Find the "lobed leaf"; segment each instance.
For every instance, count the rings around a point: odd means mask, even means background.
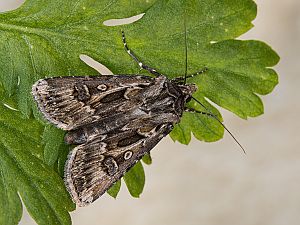
[[[74,209],[74,205],[70,199],[69,195],[66,190],[63,182],[56,172],[43,162],[43,145],[40,144],[42,140],[40,135],[43,131],[44,126],[32,119],[23,119],[18,112],[12,110],[0,105],[1,112],[0,117],[0,186],[1,194],[0,205],[4,206],[0,209],[1,217],[0,224],[17,224],[21,217],[22,213],[21,197],[28,211],[37,222],[39,224],[70,224],[71,222],[68,212]]]
[[[146,163],[144,164],[148,165],[152,164],[152,158],[150,154],[151,153],[144,155],[142,159],[143,163]]]
[[[92,0],[66,1],[27,0],[19,9],[0,14],[0,190],[2,194],[0,198],[0,224],[17,224],[22,214],[21,198],[29,212],[39,224],[71,224],[68,212],[74,209],[74,205],[69,198],[61,178],[69,148],[63,142],[63,132],[42,122],[30,92],[32,84],[42,77],[77,75],[97,75],[96,71],[89,67],[80,60],[79,55],[86,54],[105,65],[116,74],[140,74],[139,67],[124,51],[121,36],[121,29],[125,31],[128,45],[143,62],[171,78],[185,75],[185,45],[188,50],[188,75],[198,71],[205,67],[209,68],[205,73],[188,79],[188,83],[197,83],[198,89],[194,96],[222,121],[221,116],[217,109],[210,104],[211,101],[243,118],[258,116],[263,113],[263,105],[259,95],[269,94],[278,82],[277,73],[270,68],[278,63],[279,56],[263,42],[232,40],[247,31],[253,26],[251,22],[256,17],[256,4],[251,0],[152,0],[116,1],[106,0],[96,1]],[[204,114],[184,113],[181,121],[170,134],[173,139],[185,144],[190,142],[192,133],[198,140],[215,141],[223,137],[224,128],[212,117]],[[145,181],[142,164],[140,162],[123,177],[132,196],[137,197],[141,194]],[[145,13],[142,19],[132,24],[110,27],[103,24],[106,20],[133,16],[140,13]],[[107,192],[114,197],[118,195],[121,183],[118,182]],[[204,112],[208,112],[193,100],[187,106]],[[144,156],[143,161],[147,164],[151,163],[151,158]],[[36,119],[31,118],[32,113]],[[140,73],[147,74],[144,70]]]
[[[144,187],[145,181],[145,175],[143,167],[141,162],[137,162],[124,176],[123,178],[129,191],[132,196],[138,198],[142,192]]]
[[[108,194],[114,198],[116,198],[120,190],[121,186],[121,180],[118,180],[107,192]]]

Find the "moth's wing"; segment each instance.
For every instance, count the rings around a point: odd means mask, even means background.
[[[145,76],[135,76],[119,75],[115,76],[109,75],[101,75],[103,76],[87,77],[59,77],[42,79],[36,82],[32,88],[32,93],[38,104],[38,107],[45,117],[48,120],[56,125],[56,126],[65,130],[72,130],[85,124],[89,124],[99,120],[99,119],[105,115],[115,114],[119,111],[125,112],[125,111],[137,106],[139,100],[137,92],[141,92],[143,88],[153,84],[153,79]]]
[[[147,153],[166,135],[172,130],[172,126],[170,123],[154,124],[150,121],[144,121],[143,128],[131,128],[127,130],[116,130],[112,133],[96,136],[91,140],[74,148],[70,153],[65,166],[65,182],[74,202],[81,207],[89,204],[94,201],[103,194],[118,180],[140,159]]]

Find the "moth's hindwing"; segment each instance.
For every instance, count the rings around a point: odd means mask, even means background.
[[[178,123],[183,112],[186,99],[191,95],[194,90],[189,90],[189,85],[179,85],[169,80],[162,75],[155,78],[140,76],[114,75],[114,76],[82,77],[62,77],[43,79],[33,85],[32,92],[40,110],[48,120],[60,128],[69,131],[65,137],[66,143],[78,145],[70,153],[65,166],[65,182],[74,202],[81,206],[87,205],[95,200],[110,188],[129,169],[145,154],[149,152],[160,140],[172,130],[173,124]]]

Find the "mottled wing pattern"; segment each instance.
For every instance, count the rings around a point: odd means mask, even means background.
[[[84,206],[92,202],[104,193],[119,179],[145,154],[151,150],[160,140],[172,130],[172,126],[167,123],[161,124],[157,124],[145,119],[143,128],[125,129],[118,129],[107,134],[94,136],[89,141],[74,148],[70,154],[65,167],[65,182],[73,200],[80,206]],[[136,127],[134,120],[129,126]]]
[[[74,202],[81,206],[91,203],[106,191],[110,187],[145,154],[149,152],[160,140],[172,130],[173,124],[179,122],[187,95],[182,92],[186,90],[186,86],[179,86],[163,76],[152,78],[144,76],[133,76],[120,75],[116,76],[80,77],[46,78],[33,85],[32,91],[39,108],[46,118],[60,128],[69,131],[65,137],[66,143],[78,145],[70,153],[65,168],[65,182]]]
[[[149,77],[143,76],[139,77],[139,83],[135,76],[116,76],[102,75],[104,76],[90,77],[70,77],[41,79],[34,84],[32,88],[32,92],[40,110],[48,120],[64,130],[71,130],[86,124],[95,122],[104,115],[115,114],[121,111],[123,112],[130,109],[138,104],[139,99],[130,97],[138,90],[153,84],[153,79]]]

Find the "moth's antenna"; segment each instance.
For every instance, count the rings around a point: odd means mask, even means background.
[[[202,107],[210,113],[212,117],[216,119],[223,127],[230,135],[239,146],[243,151],[245,155],[246,153],[246,152],[242,145],[239,142],[234,136],[226,127],[218,118],[216,115],[211,112],[211,110],[210,110],[203,104],[198,100],[196,98],[192,97],[192,99],[202,106]]]
[[[188,53],[187,38],[186,22],[186,12],[184,8],[184,30],[185,46],[185,71],[184,80],[184,84],[186,84],[187,75],[188,63],[188,57],[187,59]]]

